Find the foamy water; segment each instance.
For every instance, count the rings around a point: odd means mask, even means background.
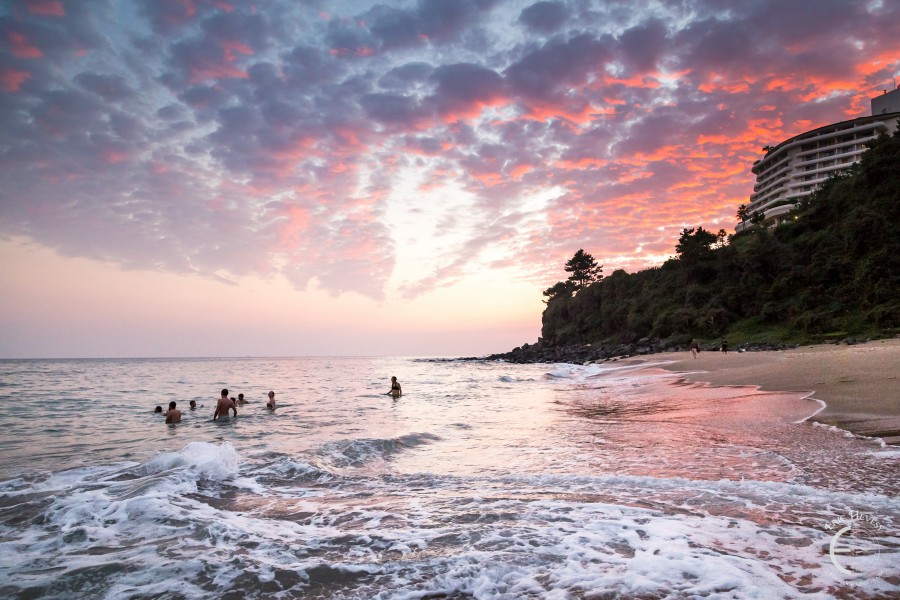
[[[568,365],[520,365],[385,359],[0,361],[0,596],[18,598],[763,598],[896,597],[900,590],[900,501],[897,497],[898,450],[802,420],[820,407],[814,400],[737,388],[715,388],[688,383],[662,370]],[[215,398],[223,386],[250,399],[235,419],[211,421]],[[181,424],[170,426],[151,410],[174,399],[185,414]],[[406,394],[396,402],[386,395],[391,374],[398,377]],[[264,409],[266,391],[275,389],[279,406],[274,414]],[[191,398],[203,406],[193,413],[186,408]]]

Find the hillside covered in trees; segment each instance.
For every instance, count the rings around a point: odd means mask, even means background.
[[[676,255],[660,266],[631,274],[618,270],[605,277],[591,255],[581,250],[565,266],[574,275],[543,292],[548,302],[543,317],[541,346],[550,347],[578,344],[628,344],[644,338],[683,343],[693,337],[710,341],[727,336],[732,344],[763,341],[810,342],[854,336],[886,335],[900,331],[900,133],[877,140],[853,169],[826,182],[820,190],[800,202],[787,221],[771,229],[758,225],[729,237],[699,228],[684,230],[675,249]]]

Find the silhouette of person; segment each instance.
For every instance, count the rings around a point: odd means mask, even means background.
[[[169,404],[169,408],[165,415],[165,423],[170,424],[179,423],[181,420],[181,411],[176,408],[177,405],[175,401],[171,401]]]
[[[401,386],[397,380],[396,376],[391,376],[391,387],[389,392],[387,392],[387,395],[391,395],[394,399],[399,398],[402,394],[402,390]]]

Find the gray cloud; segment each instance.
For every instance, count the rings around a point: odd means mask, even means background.
[[[476,268],[529,264],[522,277],[545,277],[577,246],[619,257],[616,266],[642,266],[641,251],[662,252],[686,218],[708,227],[729,226],[735,201],[753,187],[748,169],[760,145],[839,118],[900,72],[900,6],[838,1],[723,3],[717,1],[598,3],[567,1],[510,4],[486,0],[419,1],[400,7],[383,3],[230,1],[230,12],[215,2],[162,0],[124,3],[65,1],[63,15],[41,15],[20,7],[0,13],[0,236],[24,235],[69,255],[107,260],[128,268],[197,273],[213,278],[282,274],[300,288],[316,282],[332,294],[355,293],[381,300],[396,266],[396,243],[384,221],[396,199],[402,168],[429,174],[428,185],[449,184],[469,194],[464,210],[444,205],[438,215],[446,238],[458,241],[430,260],[433,270],[402,285],[405,295],[421,294],[456,281]],[[542,207],[525,200],[543,196]]]

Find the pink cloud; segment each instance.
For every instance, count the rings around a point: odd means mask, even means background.
[[[20,32],[10,30],[7,34],[7,42],[14,56],[19,58],[30,59],[41,58],[43,54],[40,49],[28,42],[25,35]]]
[[[6,92],[19,92],[23,83],[31,77],[30,73],[26,71],[20,71],[12,69],[4,69],[0,71],[0,87]]]
[[[44,16],[62,17],[66,15],[65,9],[59,0],[28,0],[26,6],[27,10],[33,14]]]

